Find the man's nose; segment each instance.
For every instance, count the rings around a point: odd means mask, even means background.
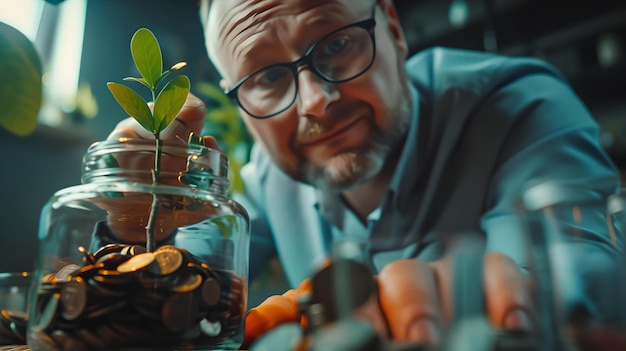
[[[327,109],[332,103],[338,99],[340,95],[335,83],[331,83],[324,80],[309,69],[301,69],[298,74],[298,87],[299,91],[298,96],[298,111],[301,116],[309,118],[317,118],[324,115]]]

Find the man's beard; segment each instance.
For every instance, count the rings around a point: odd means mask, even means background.
[[[391,150],[390,146],[374,143],[372,143],[366,146],[342,152],[334,156],[323,166],[309,163],[305,163],[301,169],[300,178],[305,182],[322,190],[344,191],[356,186],[372,178],[380,172],[383,168],[385,159]]]
[[[387,160],[394,159],[393,154],[403,146],[410,121],[410,108],[405,107],[399,109],[400,116],[395,119],[390,127],[385,131],[378,129],[376,133],[367,144],[347,150],[335,155],[322,165],[307,162],[301,165],[297,179],[322,190],[335,191],[345,191],[362,184],[378,175],[386,165]]]

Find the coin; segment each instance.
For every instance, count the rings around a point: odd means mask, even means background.
[[[178,293],[183,293],[192,291],[199,287],[202,283],[202,276],[199,274],[191,274],[179,284],[172,287],[171,291]]]
[[[150,271],[155,274],[162,275],[168,275],[174,272],[180,268],[183,261],[183,257],[179,249],[171,245],[167,245],[161,247],[154,251],[155,260],[159,264],[150,266]]]
[[[51,333],[50,337],[59,345],[60,345],[62,350],[72,350],[74,351],[87,350],[88,346],[84,342],[62,330],[57,329]]]
[[[87,249],[84,247],[83,246],[79,246],[77,250],[83,254],[84,254],[84,261],[91,264],[96,263],[96,259],[93,254],[89,253]]]
[[[47,302],[42,312],[38,318],[37,324],[43,331],[51,326],[57,312],[58,305],[61,298],[61,294],[57,292],[52,295]]]
[[[161,319],[165,326],[174,331],[181,331],[190,327],[196,320],[196,314],[199,308],[198,303],[197,295],[193,293],[183,293],[181,294],[173,294],[165,301],[161,315]]]
[[[210,278],[206,278],[202,285],[201,291],[202,301],[208,306],[215,306],[220,300],[222,293],[222,289],[220,283],[216,279]]]
[[[199,323],[200,328],[202,332],[208,336],[212,336],[211,337],[219,335],[221,331],[222,327],[220,322],[218,321],[210,321],[206,319],[202,319]]]
[[[54,276],[57,280],[58,281],[65,281],[69,280],[69,276],[80,270],[80,266],[79,266],[75,264],[69,264],[63,267],[54,274]]]
[[[0,311],[0,315],[4,318],[12,322],[14,322],[20,324],[26,325],[28,321],[28,313],[24,311],[12,310],[6,310],[4,309]]]
[[[175,344],[200,346],[215,345],[240,332],[245,311],[245,281],[234,272],[210,266],[200,258],[183,249],[170,245],[163,246],[148,254],[142,246],[121,244],[115,244],[99,250],[94,255],[84,252],[86,259],[81,266],[69,267],[57,277],[51,274],[41,278],[36,305],[37,317],[30,336],[39,351],[76,350],[99,348],[108,349],[138,345],[149,348]],[[8,313],[0,314],[0,342],[7,340],[21,340],[22,322],[9,318]]]
[[[123,254],[119,252],[111,252],[113,253],[108,253],[98,258],[97,263],[102,263],[106,269],[116,269],[118,265],[132,257],[129,255]]]
[[[147,252],[147,250],[144,246],[138,245],[130,245],[121,252],[124,254],[133,255],[133,256],[138,254]]]
[[[97,305],[95,304],[89,306],[89,310],[85,310],[84,317],[91,320],[110,314],[119,310],[126,306],[126,301],[122,300],[116,300],[112,301],[104,300]]]
[[[11,322],[10,325],[10,329],[17,338],[19,340],[19,344],[25,343],[26,341],[26,336],[25,338],[26,331],[26,327],[23,325],[19,325],[15,322]]]
[[[154,253],[148,252],[138,254],[132,257],[126,261],[120,264],[117,268],[118,271],[124,273],[129,273],[139,271],[144,269],[149,266],[155,261],[155,257]]]
[[[69,281],[64,283],[61,290],[61,296],[62,316],[68,320],[73,320],[80,317],[87,303],[87,290],[85,282],[81,277],[74,277]]]
[[[99,249],[93,254],[96,259],[99,259],[104,256],[111,253],[119,253],[127,246],[120,244],[107,244]]]
[[[28,340],[28,345],[32,348],[36,350],[47,351],[58,351],[59,349],[57,342],[49,335],[42,330],[39,326],[36,325],[30,328]],[[71,349],[74,350],[79,350],[77,349]]]

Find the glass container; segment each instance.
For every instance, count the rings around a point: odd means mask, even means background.
[[[0,345],[20,345],[26,342],[25,337],[28,318],[28,297],[31,290],[32,280],[32,274],[29,272],[4,272],[0,274]]]
[[[40,250],[37,263],[35,293],[31,293],[27,340],[32,350],[197,350],[237,350],[243,340],[243,326],[246,309],[249,247],[249,219],[244,207],[228,197],[228,159],[218,150],[184,144],[164,145],[159,158],[159,173],[155,172],[155,142],[150,140],[120,139],[112,141],[97,142],[90,146],[83,159],[82,184],[63,189],[55,193],[42,210],[39,229]]]

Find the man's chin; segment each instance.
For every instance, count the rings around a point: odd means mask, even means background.
[[[304,168],[302,174],[303,181],[322,190],[339,192],[351,189],[371,179],[379,173],[382,168],[384,157],[361,152],[345,152],[331,158],[325,165],[310,165]]]

